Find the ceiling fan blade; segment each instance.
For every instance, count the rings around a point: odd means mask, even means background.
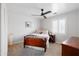
[[[31,15],[34,16],[42,16],[40,15]]]
[[[46,19],[48,18],[46,16],[42,16]]]
[[[44,15],[52,12],[53,11],[48,11],[42,14],[44,14]]]

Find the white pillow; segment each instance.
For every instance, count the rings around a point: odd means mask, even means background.
[[[48,30],[37,30],[36,33],[39,34],[48,34]]]

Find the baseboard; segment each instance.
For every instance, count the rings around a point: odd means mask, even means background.
[[[7,45],[11,45],[16,44],[23,43],[23,40],[19,40],[21,41],[14,41],[10,44]],[[9,41],[9,43],[10,43],[10,42]]]
[[[62,44],[62,42],[54,42],[57,44]]]

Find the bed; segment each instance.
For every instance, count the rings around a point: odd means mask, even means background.
[[[24,36],[24,49],[26,45],[32,46],[41,47],[45,49],[44,51],[46,51],[46,48],[50,47],[49,46],[49,36],[47,31],[41,31],[38,33],[39,32],[35,32],[29,35]]]

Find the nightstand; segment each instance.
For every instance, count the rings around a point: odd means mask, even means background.
[[[55,35],[48,35],[50,36],[49,41],[51,43],[55,43]]]

